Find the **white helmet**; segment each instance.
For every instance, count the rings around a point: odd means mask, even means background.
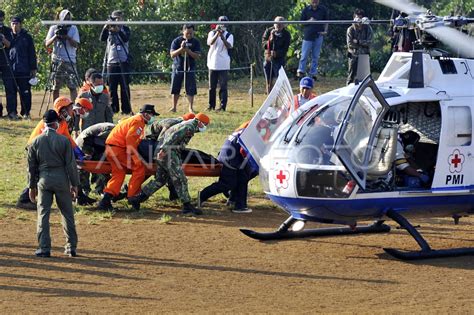
[[[269,107],[263,115],[262,118],[271,121],[269,120],[274,120],[278,118],[278,114],[277,110],[273,107]]]

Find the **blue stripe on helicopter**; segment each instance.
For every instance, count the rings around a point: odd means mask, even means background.
[[[332,220],[337,221],[352,221],[381,218],[390,208],[404,213],[404,215],[421,217],[426,216],[446,216],[454,214],[474,213],[474,193],[462,195],[436,195],[410,196],[402,195],[395,197],[352,199],[327,199],[305,198],[294,198],[284,197],[267,194],[270,199],[282,207],[295,218],[312,221],[318,221],[323,222]]]

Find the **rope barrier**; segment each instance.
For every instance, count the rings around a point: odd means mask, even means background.
[[[107,75],[119,75],[123,74],[132,75],[144,75],[163,74],[182,73],[186,72],[184,70],[180,70],[178,71],[153,71],[133,72],[113,73]],[[210,70],[206,69],[199,69],[195,70],[188,70],[187,73],[202,73],[206,72],[206,73]],[[240,67],[228,69],[228,71],[235,71],[251,69],[251,68],[252,67],[249,66],[245,67]]]
[[[59,25],[57,24],[66,25],[178,25],[180,26],[184,24],[205,25],[221,24],[228,25],[254,25],[267,24],[271,25],[276,24],[300,24],[304,25],[311,24],[340,24],[342,25],[358,23],[363,23],[361,22],[356,22],[352,20],[342,20],[306,21],[268,21],[264,20],[256,21],[76,21],[72,20],[68,21],[48,20],[43,20],[40,22],[44,25]],[[384,24],[389,23],[393,20],[369,20],[369,24]]]

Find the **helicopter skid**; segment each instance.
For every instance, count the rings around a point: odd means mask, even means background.
[[[390,226],[383,224],[376,223],[371,225],[363,226],[359,226],[354,228],[346,227],[326,228],[310,229],[299,231],[293,231],[289,230],[283,231],[281,229],[273,232],[257,232],[253,230],[245,229],[239,229],[242,233],[251,238],[264,241],[265,240],[277,240],[301,238],[314,237],[329,236],[346,235],[368,233],[385,233],[390,231]]]
[[[432,250],[408,251],[401,251],[396,249],[390,248],[384,248],[385,252],[394,257],[401,260],[416,260],[436,258],[450,257],[454,257],[470,255],[474,255],[474,248],[456,248],[452,249]]]
[[[395,258],[403,260],[417,260],[434,258],[453,257],[470,255],[474,255],[474,248],[458,248],[435,250],[432,249],[423,237],[408,220],[399,213],[393,210],[389,210],[386,214],[387,216],[399,224],[403,228],[407,230],[409,234],[413,237],[420,247],[422,249],[418,251],[401,251],[397,249],[389,248],[384,248],[384,251]]]

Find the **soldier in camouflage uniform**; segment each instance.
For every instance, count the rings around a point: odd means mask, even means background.
[[[209,117],[199,112],[194,119],[177,124],[169,128],[163,135],[163,141],[156,149],[157,169],[155,179],[146,184],[141,193],[136,196],[134,202],[141,203],[148,199],[151,195],[162,187],[170,180],[175,188],[180,200],[183,204],[182,210],[183,214],[192,214],[199,215],[203,212],[191,205],[191,198],[188,191],[187,179],[183,171],[180,151],[187,145],[196,132],[204,132],[210,121]]]
[[[154,141],[154,148],[161,145],[163,143],[164,137],[165,132],[171,127],[184,121],[187,121],[191,119],[195,118],[195,114],[190,112],[190,113],[185,114],[181,117],[173,118],[166,118],[159,121],[154,122],[151,126],[146,132],[146,139]],[[169,200],[172,201],[179,199],[179,197],[170,179],[167,184],[169,191]]]
[[[63,230],[67,241],[65,254],[72,257],[76,256],[77,238],[72,201],[77,195],[77,187],[79,183],[76,163],[71,143],[65,136],[59,135],[56,131],[59,126],[58,115],[54,110],[48,110],[44,115],[43,120],[47,129],[40,135],[34,139],[29,147],[28,152],[29,196],[33,203],[38,195],[37,209],[38,211],[37,234],[39,248],[34,254],[39,257],[50,257],[51,243],[49,219],[54,195],[62,217]]]

